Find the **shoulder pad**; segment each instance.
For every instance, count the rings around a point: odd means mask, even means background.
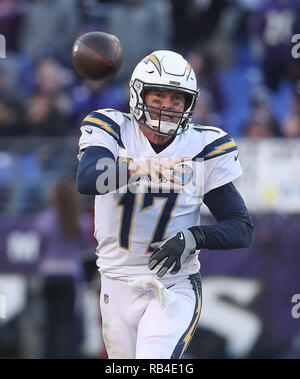
[[[116,140],[120,147],[125,147],[121,139],[121,127],[124,121],[124,117],[122,113],[116,110],[112,109],[100,109],[90,113],[88,116],[86,116],[82,122],[82,125],[87,125],[99,128],[107,133],[111,136]]]

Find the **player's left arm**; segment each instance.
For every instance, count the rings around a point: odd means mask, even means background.
[[[250,246],[254,239],[254,225],[242,197],[232,182],[212,190],[205,195],[203,200],[217,221],[216,225],[204,226],[195,226],[189,229],[193,234],[197,243],[197,249],[203,248],[211,250],[227,250],[243,248]]]
[[[211,250],[228,250],[249,247],[254,239],[254,225],[243,200],[242,197],[235,187],[232,182],[214,189],[204,195],[204,202],[218,222],[214,225],[208,226],[195,226],[181,232],[162,241],[153,243],[151,246],[155,249],[149,260],[149,269],[154,269],[159,263],[164,262],[157,274],[160,278],[173,266],[170,274],[176,274],[187,259],[199,249],[203,248]]]
[[[164,262],[157,274],[160,278],[172,267],[171,274],[176,274],[180,269],[184,262],[199,249],[204,248],[212,250],[228,250],[247,247],[251,244],[254,238],[254,228],[253,224],[242,197],[231,182],[242,174],[238,156],[238,148],[235,142],[231,136],[220,129],[205,128],[200,128],[201,138],[207,138],[208,142],[202,150],[192,160],[203,159],[205,168],[204,173],[204,202],[208,207],[213,215],[216,219],[217,223],[211,226],[194,226],[189,228],[153,245],[155,249],[149,260],[149,268],[153,269],[160,263]]]

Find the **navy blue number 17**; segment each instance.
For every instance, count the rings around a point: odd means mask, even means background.
[[[146,253],[152,252],[150,247],[151,243],[162,240],[165,236],[169,224],[173,216],[174,210],[178,202],[180,192],[175,192],[165,193],[160,190],[159,192],[143,192],[141,201],[140,212],[146,211],[146,210],[154,207],[157,200],[162,201],[162,205],[154,227],[152,235],[146,249]],[[118,205],[122,207],[120,222],[119,237],[119,246],[126,250],[130,250],[131,237],[136,209],[137,201],[139,193],[126,192],[121,197],[118,203]]]

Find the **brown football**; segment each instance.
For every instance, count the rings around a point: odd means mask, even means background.
[[[72,62],[74,67],[79,74],[85,78],[92,80],[103,80],[113,78],[120,70],[122,62],[122,50],[119,39],[114,35],[102,32],[95,32],[97,31],[84,34],[77,38],[72,49]]]

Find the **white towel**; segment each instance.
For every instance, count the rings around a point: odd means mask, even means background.
[[[162,307],[162,308],[166,308],[176,300],[176,295],[171,291],[164,287],[165,286],[154,277],[153,277],[146,276],[129,283],[127,284],[131,287],[143,289],[148,291],[152,291],[154,293]]]

